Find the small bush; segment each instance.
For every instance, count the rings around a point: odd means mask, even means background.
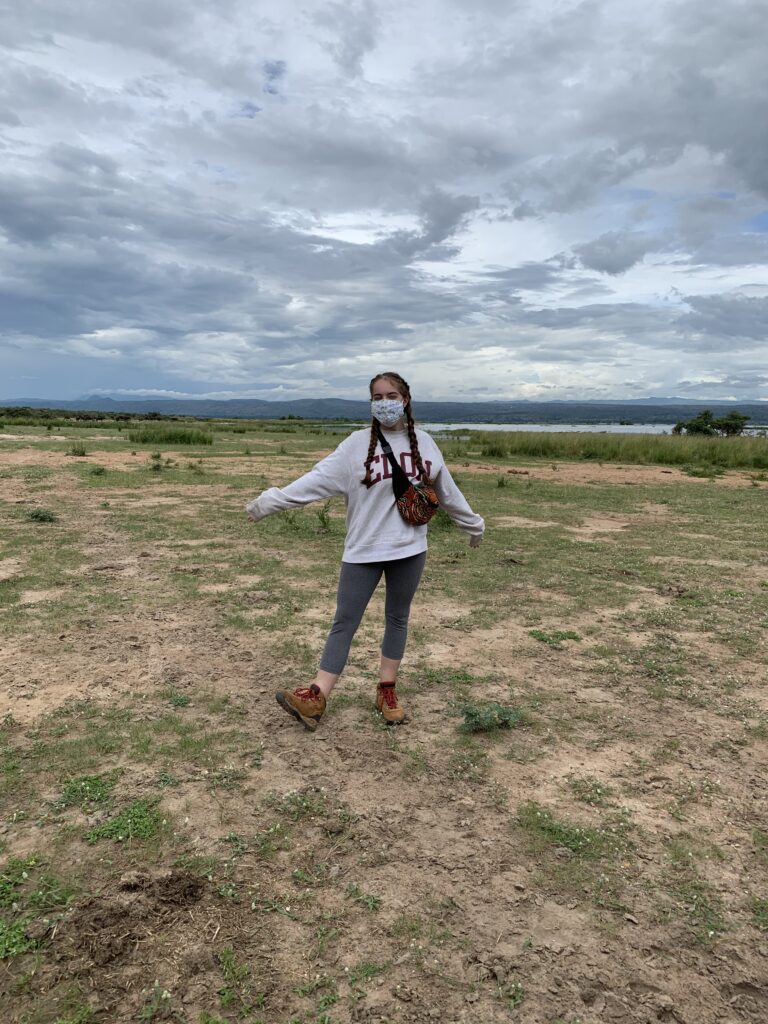
[[[48,523],[55,522],[57,519],[56,515],[51,511],[44,508],[37,508],[27,511],[27,518],[31,521]]]
[[[102,476],[106,474],[106,468],[101,465],[95,465],[90,468],[89,473],[93,476]]]
[[[78,457],[83,457],[87,456],[87,450],[85,446],[82,442],[75,442],[70,446],[69,453],[70,455]]]
[[[480,702],[464,701],[457,705],[458,712],[463,715],[464,721],[459,727],[462,732],[472,733],[481,732],[491,732],[504,728],[511,728],[523,721],[525,716],[524,712],[518,708],[504,706],[496,702]]]

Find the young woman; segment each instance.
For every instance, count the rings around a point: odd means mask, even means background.
[[[395,691],[397,674],[405,648],[410,607],[424,568],[427,546],[427,526],[414,526],[402,519],[393,493],[391,463],[380,447],[379,429],[406,475],[413,480],[430,479],[443,509],[469,536],[470,547],[479,547],[484,531],[484,520],[474,513],[453,480],[431,435],[415,427],[408,384],[396,373],[385,373],[374,377],[370,383],[372,426],[353,432],[308,473],[282,489],[271,487],[245,507],[250,519],[255,522],[273,513],[337,495],[345,496],[347,511],[347,531],[338,590],[336,613],[314,681],[308,686],[277,692],[276,697],[283,709],[314,732],[325,710],[326,701],[345,667],[351,643],[368,603],[383,574],[386,582],[385,623],[376,706],[388,724],[398,724],[406,718]]]

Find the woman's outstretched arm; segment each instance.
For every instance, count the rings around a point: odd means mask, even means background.
[[[246,505],[246,511],[251,521],[257,521],[276,512],[300,507],[314,501],[347,493],[352,468],[349,456],[348,437],[329,455],[316,464],[310,471],[283,488],[271,487]]]
[[[447,466],[443,465],[434,481],[434,486],[438,496],[441,506],[457,526],[469,534],[471,543],[482,537],[485,530],[485,523],[482,517],[473,511],[463,494],[453,479]]]

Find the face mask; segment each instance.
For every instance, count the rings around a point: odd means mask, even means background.
[[[404,404],[401,400],[384,399],[371,401],[372,414],[383,426],[390,427],[394,426],[404,414]]]

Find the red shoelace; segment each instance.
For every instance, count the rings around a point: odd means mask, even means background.
[[[379,689],[383,697],[384,701],[390,709],[398,709],[398,703],[395,691],[394,684],[388,685],[380,685]]]
[[[315,701],[319,699],[321,695],[321,691],[317,688],[313,689],[314,688],[311,686],[306,688],[295,689],[293,692],[296,697],[304,700]]]

